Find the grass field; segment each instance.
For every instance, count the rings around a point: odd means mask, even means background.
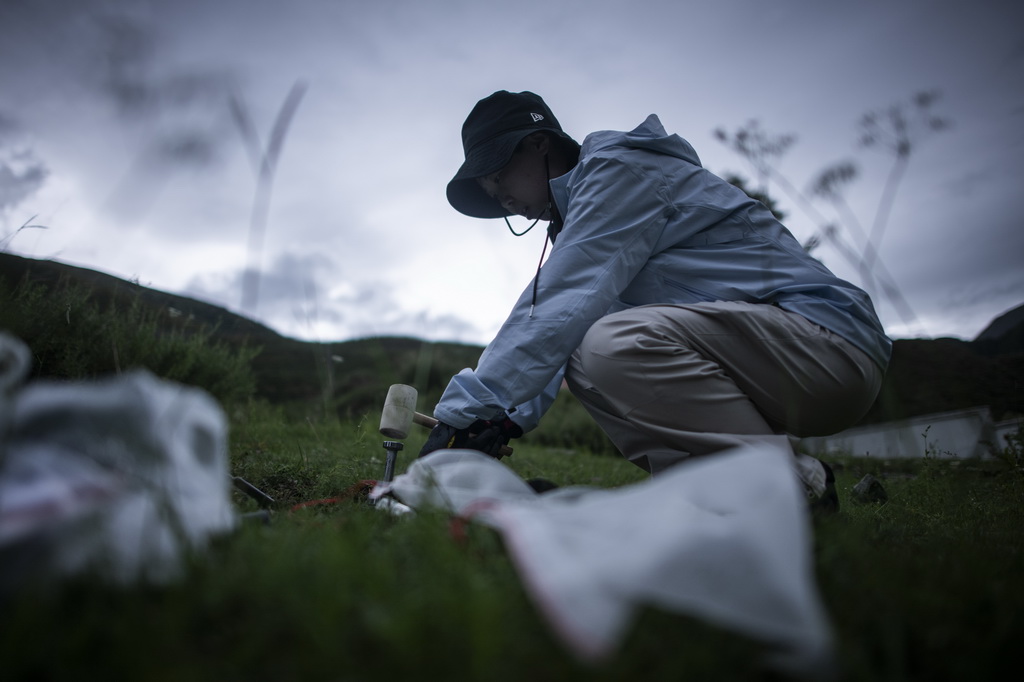
[[[758,668],[758,645],[696,621],[651,610],[642,614],[616,658],[595,669],[578,663],[560,645],[529,601],[496,533],[473,525],[462,540],[452,535],[450,520],[438,512],[393,518],[363,503],[347,500],[296,507],[305,502],[335,498],[359,480],[380,477],[384,462],[375,414],[356,422],[293,420],[265,407],[232,412],[231,470],[277,499],[270,525],[250,523],[191,561],[184,580],[166,587],[111,588],[89,579],[27,585],[4,602],[0,639],[1,679],[234,680],[702,680],[774,679]],[[842,680],[998,680],[1011,678],[1024,662],[1023,472],[1009,463],[929,459],[889,463],[851,458],[836,462],[842,512],[814,521],[816,576],[838,636]],[[540,447],[523,440],[508,463],[524,477],[543,476],[564,485],[620,486],[644,479],[640,471],[613,457]],[[855,505],[849,491],[866,472],[879,477],[890,498],[884,505]],[[408,438],[398,471],[409,464],[425,434]],[[239,511],[257,510],[254,502],[236,493]]]

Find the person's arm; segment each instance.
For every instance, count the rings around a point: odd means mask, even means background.
[[[613,153],[589,158],[573,171],[565,226],[540,273],[534,307],[532,283],[527,287],[493,341],[487,346],[475,370],[464,370],[454,377],[434,411],[435,418],[461,429],[479,419],[491,419],[496,413],[533,400],[554,381],[592,323],[607,313],[623,290],[649,259],[673,210],[661,174],[654,170],[644,170]]]

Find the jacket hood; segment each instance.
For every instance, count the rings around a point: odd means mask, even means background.
[[[651,114],[645,121],[633,130],[628,132],[612,131],[601,131],[589,134],[582,145],[581,158],[607,148],[617,146],[646,150],[679,158],[697,166],[702,166],[696,151],[687,141],[675,134],[668,134],[656,114]]]

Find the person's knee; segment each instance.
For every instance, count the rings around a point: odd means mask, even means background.
[[[628,394],[632,392],[627,385],[644,381],[644,369],[649,362],[659,362],[658,355],[677,354],[682,350],[676,343],[671,343],[666,335],[658,333],[658,324],[642,309],[631,309],[603,317],[594,323],[588,331],[573,356],[568,374],[577,385],[608,394],[624,391]]]
[[[614,314],[597,320],[588,331],[573,356],[573,368],[577,377],[577,382],[600,388],[606,378],[613,379],[617,373],[616,368],[624,358],[634,352],[638,329],[621,314]]]
[[[568,387],[577,397],[584,393],[603,392],[603,388],[607,386],[609,380],[614,380],[616,372],[613,368],[617,363],[615,359],[622,351],[622,345],[625,340],[621,331],[621,326],[607,316],[596,321],[587,332],[580,344],[569,360],[565,376]]]
[[[580,349],[578,347],[568,361],[564,377],[567,387],[573,395],[580,397],[581,392],[589,389],[593,389],[593,386],[587,378],[582,365]]]

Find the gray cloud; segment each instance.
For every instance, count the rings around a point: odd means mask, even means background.
[[[0,111],[0,218],[41,188],[50,172],[44,161],[37,156],[29,141],[24,137],[21,126],[15,118]]]
[[[287,335],[310,340],[325,340],[386,335],[418,336],[432,340],[479,343],[481,329],[456,314],[434,314],[424,311],[409,311],[401,304],[394,282],[374,277],[356,264],[345,265],[322,253],[285,253],[277,256],[261,274],[259,286],[258,317],[269,322],[273,328],[288,330]],[[185,288],[186,294],[238,311],[246,278],[244,269],[195,277]]]
[[[506,5],[460,0],[438,4],[398,0],[364,3],[325,0],[144,3],[103,0],[8,0],[0,5],[0,92],[15,94],[3,104],[34,142],[28,147],[50,174],[27,174],[11,160],[6,180],[18,202],[16,222],[40,212],[51,226],[37,248],[101,270],[141,273],[157,287],[202,293],[237,310],[256,181],[226,103],[227,92],[243,97],[264,143],[285,93],[300,78],[310,86],[291,128],[277,168],[262,259],[260,318],[291,336],[312,333],[328,338],[397,333],[485,342],[501,320],[500,301],[511,301],[528,280],[541,245],[455,214],[444,200],[444,184],[461,160],[459,126],[474,102],[497,88],[534,90],[548,99],[565,128],[580,139],[593,129],[633,127],[651,112],[693,143],[710,170],[749,173],[740,160],[712,138],[712,130],[758,118],[770,130],[799,133],[799,142],[782,169],[798,184],[834,160],[854,154],[855,122],[862,112],[903,100],[922,88],[939,87],[956,129],[923,141],[898,195],[880,255],[931,333],[971,334],[968,321],[999,313],[1018,292],[1014,255],[1020,252],[1024,131],[1018,123],[1024,89],[1019,27],[1024,10],[1011,3],[909,0],[903,3],[728,2],[711,5],[644,0],[629,9],[659,21],[623,22],[621,3],[604,0]],[[861,177],[849,192],[851,206],[869,227],[888,165],[860,154]],[[835,251],[823,246],[820,257],[842,275],[858,276]],[[783,198],[797,236],[806,237],[815,227]]]

